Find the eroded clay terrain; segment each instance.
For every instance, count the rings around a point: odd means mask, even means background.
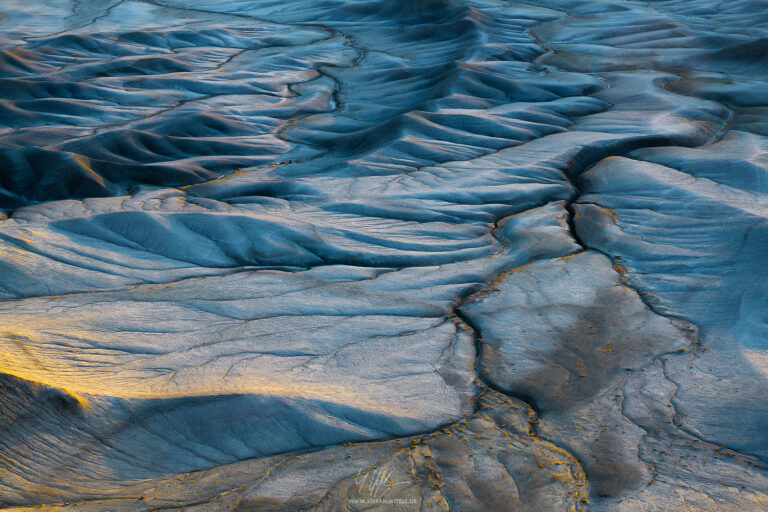
[[[621,511],[768,511],[768,3],[762,0],[698,1],[535,0],[525,3],[484,0],[1,0],[0,5],[0,413],[0,504],[7,509],[102,511],[187,510]]]

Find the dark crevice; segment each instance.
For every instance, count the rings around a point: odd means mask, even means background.
[[[458,307],[454,310],[453,314],[471,329],[476,354],[474,366],[474,372],[482,387],[484,387],[500,394],[515,398],[529,405],[532,409],[537,417],[539,416],[539,411],[535,397],[518,391],[504,389],[494,384],[483,369],[481,361],[481,356],[483,348],[481,343],[482,337],[482,332],[478,326]],[[473,412],[477,412],[480,408],[480,395],[477,395]]]

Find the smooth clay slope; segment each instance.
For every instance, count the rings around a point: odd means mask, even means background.
[[[768,509],[768,91],[768,4],[760,0],[550,1],[444,0],[4,0],[0,7],[0,395],[0,502],[5,508],[91,511],[152,510],[655,511],[762,511]]]

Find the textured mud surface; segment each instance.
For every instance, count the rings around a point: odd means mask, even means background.
[[[415,0],[411,2],[321,0],[4,0],[0,5],[0,505],[7,509],[103,510],[703,511],[768,510],[768,3],[759,0],[575,1]]]

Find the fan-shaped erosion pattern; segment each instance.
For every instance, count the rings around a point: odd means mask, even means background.
[[[763,511],[768,509],[768,139],[768,5],[759,1],[634,1],[360,0],[5,0],[0,6],[0,506],[10,510],[268,510]]]

